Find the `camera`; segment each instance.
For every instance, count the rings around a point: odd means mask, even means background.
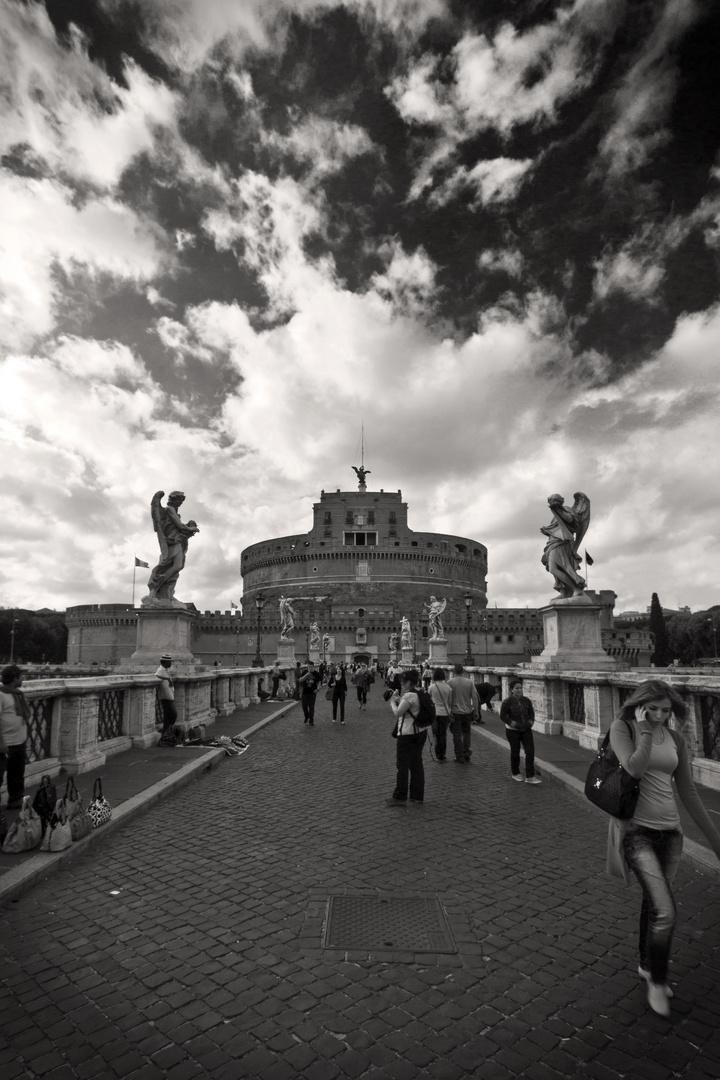
[[[391,689],[386,689],[383,693],[383,698],[385,702],[389,701],[391,697],[395,694],[395,691]]]

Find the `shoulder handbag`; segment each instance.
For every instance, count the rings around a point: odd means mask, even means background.
[[[42,827],[40,817],[32,808],[29,795],[23,798],[22,808],[18,818],[9,829],[2,847],[3,852],[15,854],[36,848],[40,843],[42,836]]]
[[[93,796],[87,810],[87,814],[91,822],[93,830],[97,828],[108,821],[112,815],[112,807],[103,795],[101,778],[97,778],[94,783],[93,788]]]
[[[610,732],[608,731],[595,759],[591,764],[585,782],[585,795],[595,805],[608,814],[621,820],[626,820],[633,817],[640,793],[640,780],[630,775],[622,766],[610,745]],[[628,724],[628,727],[632,735],[632,727]]]
[[[50,821],[57,802],[57,793],[49,775],[43,775],[38,789],[33,800],[32,807],[41,820],[43,835]]]
[[[66,786],[64,801],[71,829],[72,840],[77,841],[92,833],[92,824],[83,806],[82,799],[77,791],[73,777],[69,777]]]
[[[53,814],[40,844],[40,850],[48,852],[59,852],[65,850],[71,846],[73,841],[70,822],[64,800],[60,799],[57,803]]]

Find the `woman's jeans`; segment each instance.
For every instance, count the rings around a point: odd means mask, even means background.
[[[643,894],[639,932],[639,965],[650,971],[651,981],[664,985],[667,981],[669,958],[676,917],[676,908],[671,888],[682,854],[683,836],[679,829],[659,830],[630,824],[623,840],[623,849],[627,862],[639,881]]]
[[[447,746],[447,732],[450,719],[449,715],[444,715],[436,714],[436,718],[433,724],[433,732],[435,736],[435,753],[438,760],[441,761],[446,760]]]
[[[397,738],[397,778],[393,799],[399,801],[406,802],[408,797],[408,785],[410,800],[416,802],[422,802],[424,797],[424,769],[422,757],[424,745],[427,738],[427,730],[422,730],[418,734],[402,735]]]
[[[334,689],[332,700],[333,721],[337,719],[338,703],[340,710],[340,718],[341,722],[344,722],[346,693]]]
[[[520,774],[520,750],[522,745],[525,753],[525,770],[526,778],[531,778],[535,776],[534,761],[534,743],[532,730],[520,731],[506,727],[506,734],[510,747],[510,755],[511,771],[514,777]]]

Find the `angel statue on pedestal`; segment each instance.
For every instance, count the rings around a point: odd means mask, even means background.
[[[321,632],[318,623],[315,621],[311,623],[309,630],[310,631],[309,646],[312,649],[320,649]]]
[[[280,641],[291,641],[290,634],[295,624],[295,619],[296,613],[292,607],[289,599],[281,595],[279,599],[279,606],[281,626]]]
[[[428,609],[428,623],[432,631],[429,637],[433,640],[444,639],[444,632],[441,620],[441,616],[446,607],[447,600],[438,601],[435,596],[430,596],[430,604],[423,604],[423,607]]]
[[[358,467],[352,466],[353,471],[355,471],[359,482],[361,489],[366,486],[366,476],[370,474],[371,470],[366,469],[363,467]]]
[[[401,617],[401,645],[402,649],[412,648],[411,632],[411,628],[409,620],[406,616]]]
[[[542,563],[554,578],[554,588],[564,598],[582,595],[587,582],[577,573],[582,561],[578,553],[579,546],[587,531],[590,520],[590,501],[584,493],[578,491],[574,496],[574,503],[572,508],[565,506],[562,494],[553,494],[548,499],[548,504],[553,515],[553,521],[546,527],[542,527],[540,531],[548,538],[542,557]]]
[[[185,564],[189,538],[199,532],[196,522],[192,520],[182,523],[178,510],[185,499],[185,493],[173,490],[168,497],[166,507],[162,506],[161,501],[164,496],[164,491],[157,491],[153,497],[151,503],[151,518],[159,542],[161,557],[159,562],[152,571],[148,582],[149,594],[141,600],[142,606],[157,606],[183,608],[187,606],[173,596],[179,575]]]

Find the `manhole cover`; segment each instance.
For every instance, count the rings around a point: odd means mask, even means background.
[[[454,953],[456,949],[443,909],[436,899],[412,896],[382,897],[337,895],[331,897],[323,942],[324,947],[348,950],[380,950],[384,949],[403,950],[419,953],[425,952]]]

